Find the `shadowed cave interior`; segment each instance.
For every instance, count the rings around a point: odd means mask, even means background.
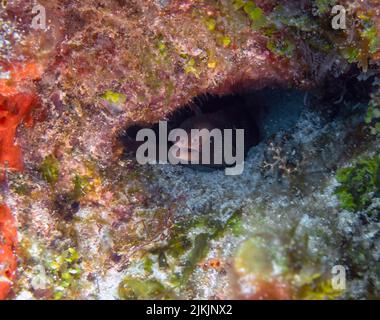
[[[270,137],[279,132],[285,132],[296,123],[303,111],[308,110],[318,111],[327,123],[341,117],[347,116],[347,108],[343,108],[348,104],[354,105],[368,102],[370,98],[370,83],[373,79],[357,79],[357,71],[354,70],[338,79],[327,79],[323,84],[316,88],[308,91],[280,88],[268,88],[260,90],[252,90],[244,93],[219,96],[208,94],[196,97],[188,104],[180,108],[169,116],[167,120],[168,131],[178,128],[190,129],[215,128],[224,129],[228,128],[245,130],[245,146],[244,155],[248,153],[251,148],[261,142],[267,141]],[[119,139],[124,149],[124,156],[128,158],[134,157],[138,148],[143,142],[136,142],[137,131],[144,128],[151,128],[158,138],[159,130],[159,122],[152,125],[137,123],[129,126],[119,135]],[[234,157],[237,151],[233,147]],[[168,142],[169,149],[173,142]],[[157,138],[157,150],[159,147]]]

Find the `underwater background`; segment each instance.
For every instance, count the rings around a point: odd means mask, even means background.
[[[379,299],[380,293],[380,5],[377,0],[305,0],[301,1],[259,0],[148,0],[68,0],[32,1],[8,0],[0,3],[0,299],[351,299]],[[254,119],[261,138],[247,152],[242,175],[228,176],[221,170],[207,170],[177,165],[140,165],[130,153],[134,145],[125,140],[133,126],[153,127],[160,121],[178,122],[200,113],[209,113],[226,97],[234,110]],[[346,9],[346,28],[337,30],[331,27],[332,8],[339,4]],[[345,286],[334,286],[337,265],[345,271]]]

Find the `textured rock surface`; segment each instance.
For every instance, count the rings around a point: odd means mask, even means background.
[[[19,270],[10,297],[34,299],[117,298],[316,298],[379,298],[379,233],[378,194],[371,194],[371,207],[357,212],[344,211],[335,194],[337,169],[362,157],[373,157],[379,150],[378,135],[368,133],[376,130],[377,110],[364,118],[369,100],[365,96],[372,84],[378,82],[378,1],[343,1],[349,9],[349,28],[341,33],[332,31],[329,24],[332,1],[302,1],[301,7],[290,1],[191,1],[122,1],[50,1],[40,0],[47,13],[47,31],[31,29],[33,2],[8,1],[0,16],[0,158],[2,176],[1,201],[5,202],[17,219]],[[253,92],[248,99],[253,104],[263,99],[266,111],[261,128],[263,141],[249,152],[243,176],[227,177],[221,172],[206,173],[175,166],[140,166],[123,156],[117,137],[130,124],[136,122],[152,123],[163,119],[196,96],[206,93],[223,94],[263,88],[268,86],[291,87],[301,89],[318,88],[308,93],[282,90]],[[343,292],[331,289],[331,267],[338,264],[346,266],[348,279],[347,290]],[[358,64],[363,72],[348,73],[350,63]],[[17,132],[17,140],[6,130],[13,119],[11,129]],[[371,111],[380,108],[374,96]]]

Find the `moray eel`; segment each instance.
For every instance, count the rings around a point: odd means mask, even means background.
[[[228,151],[231,157],[235,157],[238,151],[242,162],[250,148],[258,144],[260,140],[260,136],[258,124],[259,114],[259,110],[247,105],[243,99],[236,100],[230,97],[219,100],[213,100],[215,105],[207,106],[209,109],[204,113],[199,112],[196,114],[188,108],[185,115],[174,116],[168,123],[168,130],[181,129],[186,132],[186,138],[170,142],[165,139],[168,143],[165,147],[168,151],[168,156],[177,160],[182,164],[201,171],[211,171],[216,169],[231,168],[236,164],[226,160],[225,156],[224,143],[227,133],[223,130],[231,129],[227,136],[231,138],[232,146]],[[124,148],[126,157],[136,157],[136,153],[143,142],[137,141],[136,136],[141,129],[147,128],[151,129],[155,133],[156,137],[160,136],[159,123],[149,127],[138,124],[133,125],[126,129],[120,137]],[[214,139],[209,137],[204,137],[201,133],[197,136],[192,133],[192,129],[196,129],[200,130],[205,129],[210,132],[214,129],[219,129],[222,135],[222,143],[215,143]],[[244,146],[239,145],[236,149],[237,135],[237,129],[244,129]],[[202,153],[204,144],[210,144],[210,160],[205,162]],[[215,145],[221,154],[222,161],[215,161],[214,155]],[[158,149],[161,148],[159,139],[156,139],[156,159],[159,159]],[[193,162],[198,159],[197,165]]]
[[[191,163],[184,165],[203,171],[209,171],[217,169],[221,169],[229,166],[223,157],[223,163],[216,163],[213,156],[215,145],[213,139],[206,139],[202,136],[196,135],[191,136],[191,129],[206,129],[210,131],[214,129],[220,129],[222,133],[222,138],[224,143],[224,129],[232,129],[232,151],[235,156],[236,150],[236,129],[244,129],[244,158],[251,147],[259,143],[259,130],[255,119],[250,112],[243,108],[226,108],[213,113],[209,113],[192,116],[181,123],[178,128],[185,130],[189,137],[187,141],[179,140],[173,144],[178,147],[177,152],[171,154],[173,157]],[[210,143],[210,162],[202,163],[202,143]],[[200,164],[191,164],[196,160]],[[222,156],[225,150],[221,150]]]

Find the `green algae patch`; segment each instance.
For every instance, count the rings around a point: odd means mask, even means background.
[[[375,25],[373,21],[368,18],[364,18],[366,19],[363,19],[363,25],[364,25],[363,29],[360,33],[361,37],[368,42],[369,52],[373,54],[376,53],[379,48],[379,37],[378,32]]]
[[[330,279],[319,274],[312,274],[312,275],[303,279],[303,283],[297,291],[296,296],[297,299],[308,300],[335,300],[340,297],[341,297],[343,293],[342,290],[337,290],[332,287],[332,283]]]
[[[221,238],[225,236],[229,233],[236,236],[242,233],[241,214],[241,210],[237,210],[232,213],[230,217],[224,222],[217,220],[210,219],[210,217],[204,217],[194,220],[189,228],[186,232],[189,233],[192,229],[201,230],[201,233],[198,233],[192,241],[186,235],[180,242],[176,242],[177,246],[181,242],[181,252],[177,252],[177,257],[185,253],[185,249],[191,247],[191,249],[188,254],[185,261],[185,266],[180,277],[178,279],[180,285],[185,285],[188,281],[191,275],[195,270],[198,264],[202,262],[206,257],[210,249],[210,242]]]
[[[375,157],[359,160],[356,164],[351,167],[343,168],[338,170],[336,178],[341,185],[337,188],[335,192],[338,197],[342,208],[349,211],[354,212],[368,209],[372,203],[375,196],[379,197],[380,191],[380,156],[375,156]]]
[[[147,300],[154,299],[167,300],[174,299],[174,295],[171,290],[166,288],[163,284],[156,280],[152,279],[145,280],[137,278],[130,277],[126,277],[119,285],[118,292],[120,299],[127,300]]]
[[[336,4],[336,0],[316,0],[314,4],[314,6],[318,15],[323,15],[328,13],[331,12],[331,8]]]
[[[209,249],[209,242],[210,238],[209,234],[205,233],[202,233],[197,235],[194,241],[193,249],[191,251],[189,255],[188,259],[186,263],[186,266],[183,271],[183,279],[186,281],[193,272],[196,267],[196,265],[206,257]]]
[[[53,258],[46,263],[46,268],[48,276],[52,278],[51,279],[53,284],[53,299],[58,300],[68,298],[70,298],[76,291],[80,290],[78,283],[82,273],[81,258],[79,254],[75,248],[70,248],[58,255],[51,257]]]
[[[208,18],[204,20],[204,22],[206,26],[209,31],[214,31],[216,29],[217,23],[215,19],[213,18]]]
[[[166,249],[168,254],[177,257],[182,255],[192,247],[192,240],[188,237],[192,230],[201,230],[203,233],[208,235],[209,239],[213,240],[221,238],[230,232],[236,236],[240,235],[243,231],[242,221],[241,218],[242,214],[241,210],[235,210],[225,222],[214,219],[208,216],[203,216],[193,220],[176,224],[173,229],[173,234]],[[200,239],[197,241],[201,242]]]
[[[40,167],[40,171],[44,180],[50,184],[54,184],[58,182],[59,176],[59,161],[53,156],[55,155],[48,155],[43,161]]]
[[[267,46],[268,50],[277,55],[282,56],[290,57],[292,56],[295,49],[295,46],[290,39],[273,39],[269,41],[268,40]]]
[[[256,5],[254,1],[235,0],[233,4],[234,4],[235,11],[236,10],[243,10],[248,17],[252,24],[252,28],[257,29],[264,27],[267,23],[267,19],[262,9]]]
[[[237,251],[234,262],[236,271],[242,274],[261,274],[263,275],[268,274],[270,275],[272,271],[272,257],[265,248],[259,238],[251,238],[251,239],[244,241],[240,246]]]
[[[15,186],[14,190],[17,194],[21,196],[28,195],[29,195],[30,191],[29,187],[27,186],[29,185],[24,184],[20,184],[16,186]]]
[[[74,179],[73,180],[74,187],[73,192],[73,197],[74,199],[78,199],[87,194],[91,189],[91,185],[90,178],[86,176],[75,175]]]
[[[192,275],[199,265],[207,256],[210,250],[212,241],[217,240],[227,235],[237,236],[241,235],[244,231],[242,224],[242,210],[236,210],[229,214],[228,218],[222,221],[214,218],[214,214],[201,216],[191,220],[183,221],[175,224],[172,229],[172,234],[165,246],[150,250],[144,261],[144,272],[151,274],[155,266],[171,274],[170,281],[173,288],[187,288]],[[151,256],[157,256],[157,259],[152,259]]]
[[[231,39],[229,36],[221,35],[217,37],[217,39],[218,43],[224,47],[229,47],[231,43],[232,40]]]
[[[184,70],[186,74],[192,74],[197,78],[201,77],[200,76],[200,71],[201,70],[197,69],[197,65],[196,60],[192,57],[185,62],[184,66]]]
[[[109,90],[102,95],[102,97],[103,99],[112,104],[124,104],[126,101],[126,96],[120,93]]]

